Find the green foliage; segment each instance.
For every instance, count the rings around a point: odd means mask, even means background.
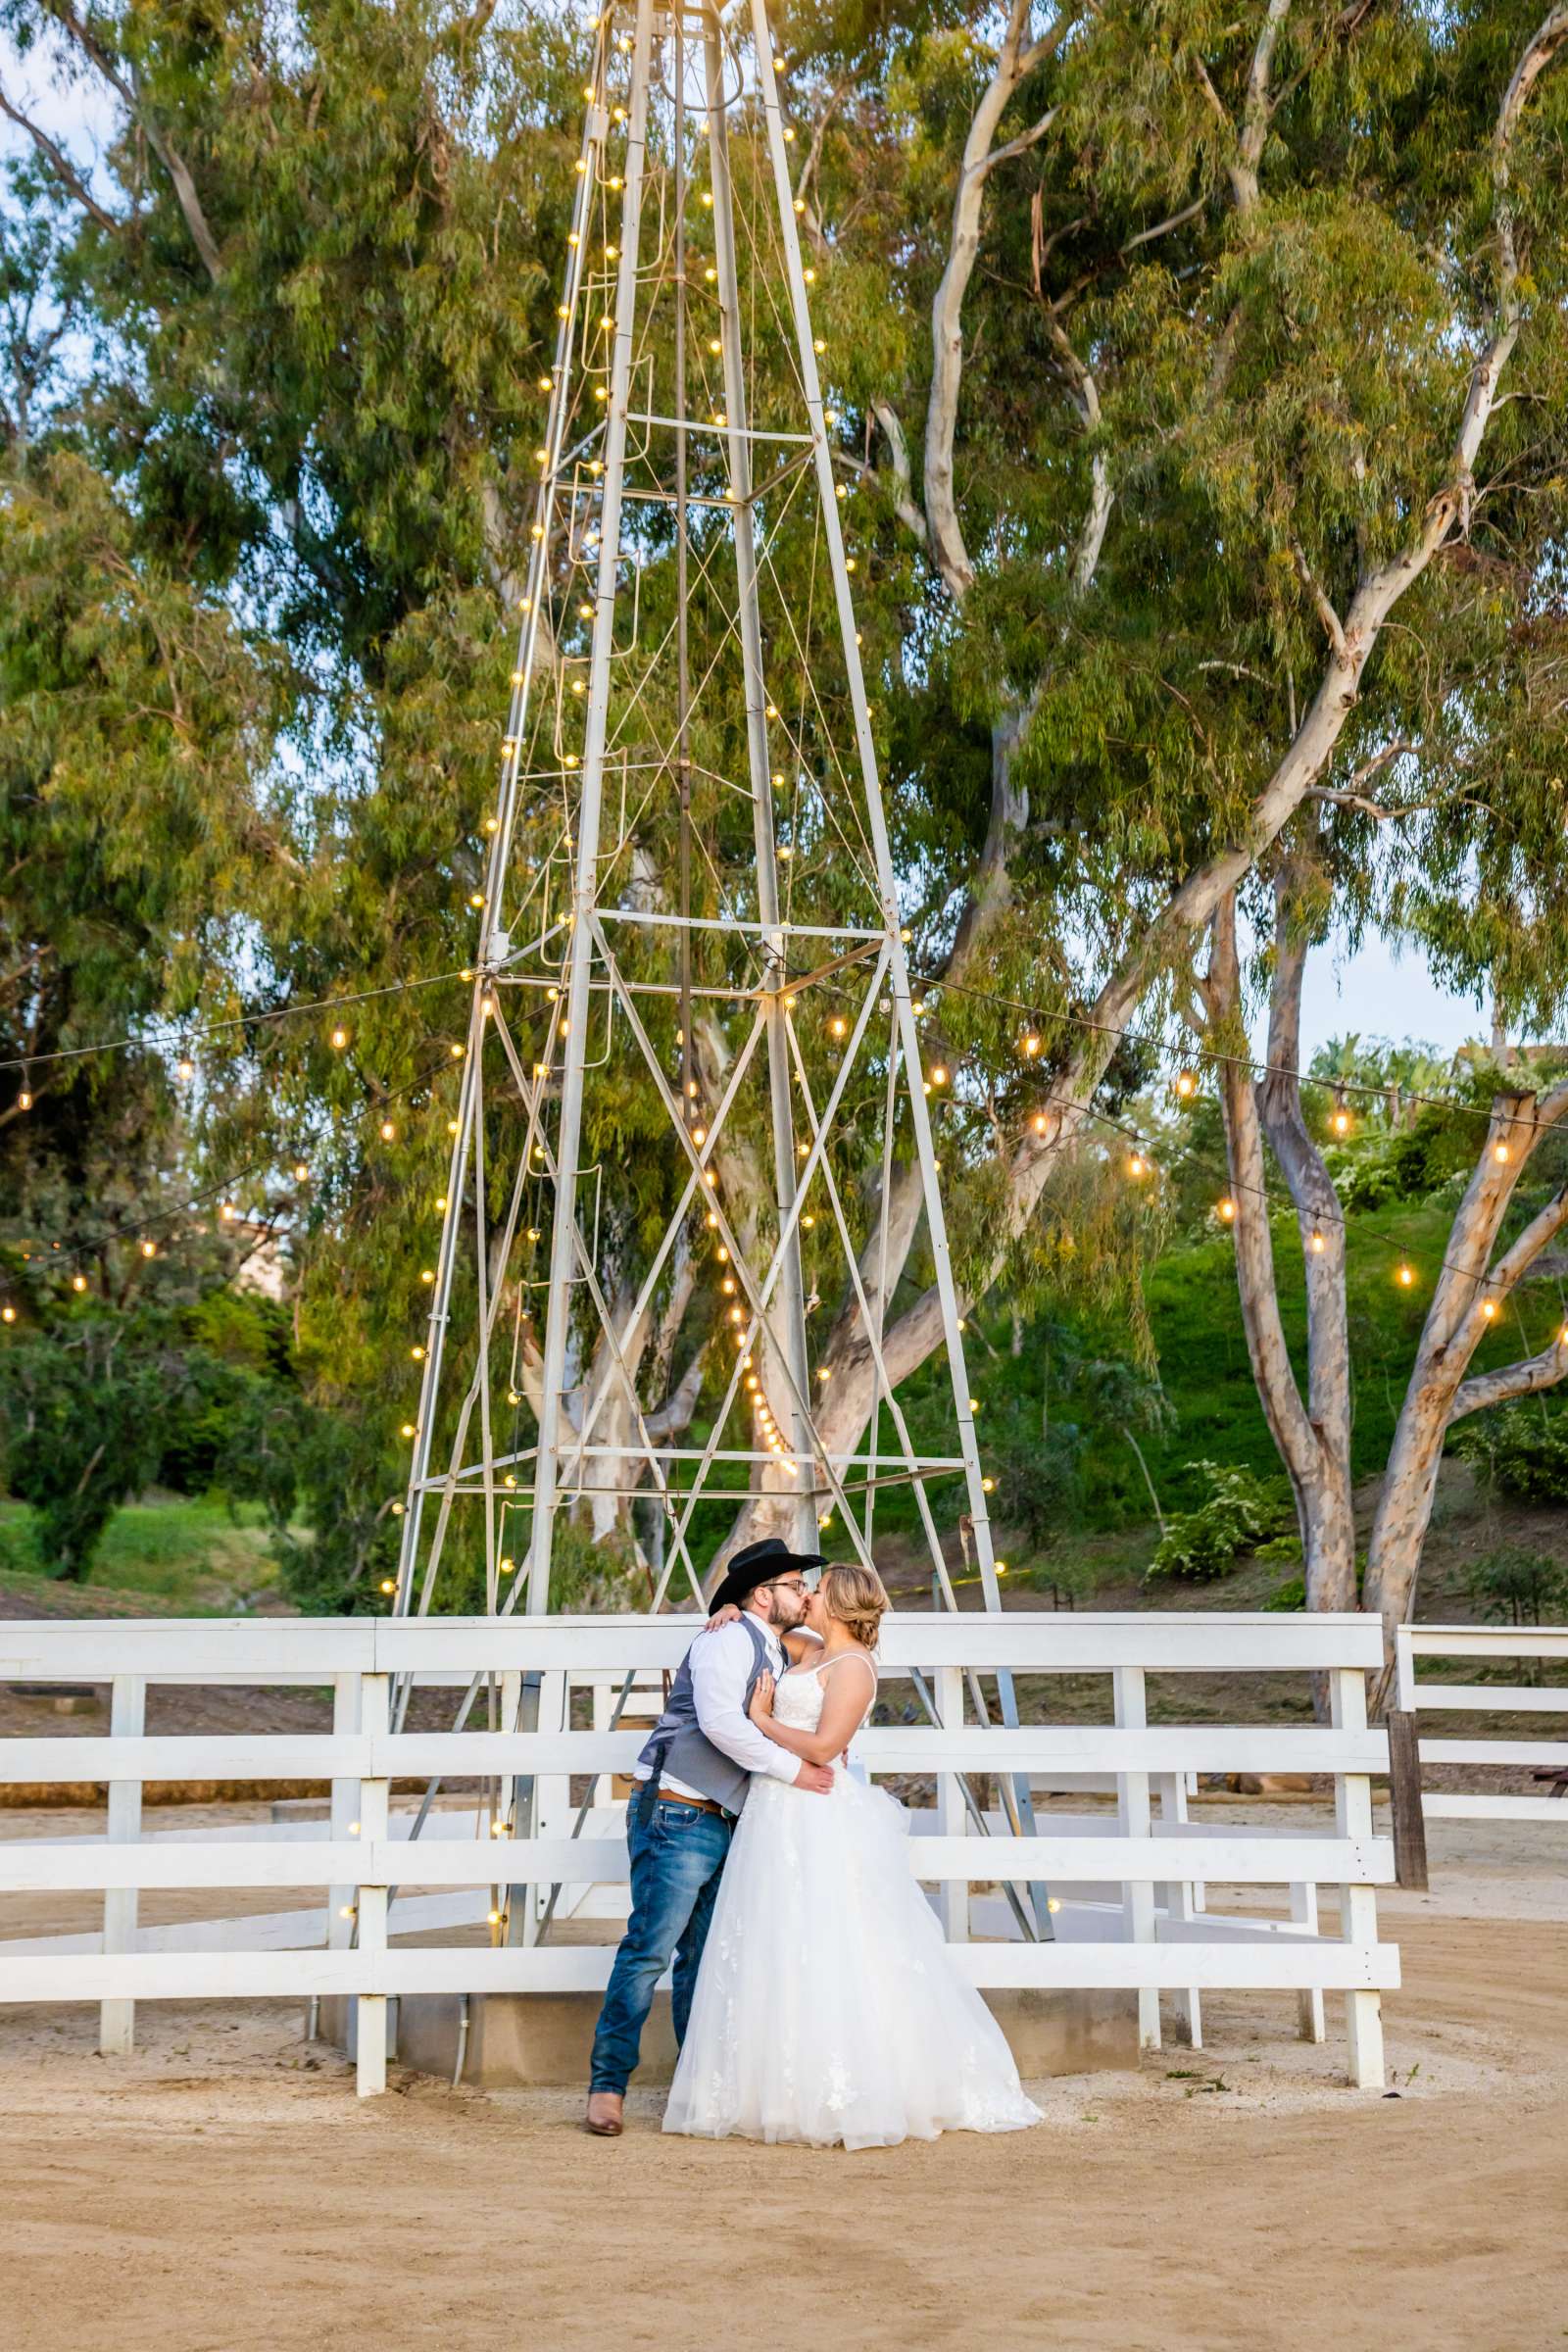
[[[1452,1451],[1473,1465],[1481,1482],[1520,1501],[1539,1504],[1568,1502],[1568,1409],[1559,1403],[1549,1406],[1533,1401],[1519,1401],[1486,1412],[1458,1426],[1449,1442]]]
[[[86,1577],[95,1545],[119,1504],[151,1483],[159,1461],[161,1397],[169,1362],[153,1331],[129,1320],[97,1315],[77,1319],[59,1340],[32,1333],[5,1350],[1,1358],[0,1426],[5,1484],[13,1494],[34,1506],[34,1537],[40,1557],[50,1571],[74,1582]]]
[[[1299,1575],[1288,1580],[1260,1604],[1265,1611],[1291,1613],[1302,1611],[1306,1605],[1304,1577]]]
[[[1552,1556],[1514,1543],[1492,1547],[1474,1561],[1467,1579],[1470,1594],[1483,1616],[1522,1626],[1560,1620],[1568,1603],[1568,1566]]]
[[[148,1301],[184,1314],[216,1288],[195,1218],[163,1229],[203,1268],[176,1299],[135,1258],[138,1223],[218,1181],[292,1237],[299,1348],[253,1353],[216,1309],[158,1329],[163,1474],[263,1500],[291,1592],[308,1606],[371,1606],[397,1547],[392,1513],[466,1005],[466,966],[485,837],[571,197],[586,29],[570,13],[407,0],[196,13],[176,0],[100,7],[74,47],[71,11],[0,0],[12,46],[119,87],[89,207],[40,153],[11,173],[0,263],[0,1062],[142,1036],[140,1051],[39,1063],[26,1117],[0,1076],[0,1240],[22,1306],[9,1390],[72,1427],[55,1513],[91,1453],[71,1450],[89,1401],[136,1476],[132,1376],[82,1370],[59,1283],[24,1244],[91,1268],[93,1311],[133,1335]],[[986,11],[786,2],[776,14],[823,247],[814,296],[858,557],[857,611],[917,969],[942,971],[990,829],[997,736],[1026,710],[1007,882],[930,1022],[965,1079],[939,1108],[957,1268],[983,1294],[1002,1255],[1031,1348],[979,1383],[1006,1458],[999,1507],[1050,1535],[1067,1510],[1106,1525],[1147,1509],[1143,1471],[1177,1507],[1199,1500],[1192,1453],[1271,1459],[1247,1374],[1228,1249],[1205,1222],[1224,1178],[1211,1112],[1195,1108],[1179,1179],[1135,1199],[1095,1144],[1063,1159],[1024,1235],[1011,1232],[1003,1160],[1075,1046],[1099,978],[1196,861],[1241,835],[1324,662],[1315,581],[1339,611],[1452,475],[1453,423],[1496,293],[1491,138],[1530,11],[1292,8],[1279,24],[1270,126],[1253,190],[1237,189],[1236,143],[1256,27],[1207,0],[1106,0],[1036,64],[998,135],[1044,127],[986,179],[953,467],[976,581],[960,610],[936,579],[888,460],[893,416],[919,464],[932,331],[964,139],[994,62]],[[1418,746],[1389,772],[1409,812],[1386,829],[1351,799],[1323,804],[1323,855],[1341,911],[1425,942],[1449,977],[1553,1012],[1568,967],[1560,672],[1568,326],[1560,197],[1564,73],[1544,74],[1509,153],[1525,277],[1516,368],[1529,393],[1497,411],[1469,521],[1379,645],[1326,783],[1344,785],[1397,738]],[[1422,1302],[1388,1287],[1395,1248],[1438,1253],[1464,1120],[1389,1111],[1336,1164],[1351,1213],[1357,1466],[1376,1462]],[[605,1169],[601,1231],[630,1275],[672,1199],[680,1166],[622,1035],[594,1092],[586,1152]],[[720,866],[746,850],[738,728],[703,722],[696,827]],[[828,924],[866,911],[829,824],[793,840],[796,906]],[[782,615],[810,605],[812,536],[787,508],[767,516]],[[697,564],[692,660],[738,710],[734,646]],[[638,544],[640,627],[655,644],[673,612],[668,540],[654,521]],[[183,1095],[150,1025],[233,1015]],[[1072,564],[1097,465],[1114,502],[1097,578],[1082,594]],[[486,1139],[492,1211],[502,1205],[516,1120],[493,1089]],[[875,1163],[851,1119],[838,1183],[863,1229]],[[1095,1107],[1143,1099],[1154,1065],[1124,1045]],[[943,1365],[907,1383],[917,1436],[945,1425]],[[265,1014],[370,991],[334,1052],[330,1022]],[[517,853],[545,864],[562,827],[551,800],[525,812]],[[720,931],[698,954],[715,1006],[745,958]],[[762,415],[788,366],[763,318],[751,390]],[[769,634],[770,691],[805,709],[782,616]],[[829,662],[808,681],[825,724],[843,727],[846,681]],[[6,1408],[19,1475],[46,1481],[23,1406]],[[670,811],[654,801],[637,846],[667,871]],[[682,1361],[720,1310],[705,1280],[681,1335]],[[639,723],[667,741],[670,698],[651,682]],[[1201,1241],[1139,1282],[1172,1226]],[[831,1298],[820,1221],[806,1272]],[[1283,1309],[1298,1354],[1301,1299],[1291,1270]],[[674,1064],[668,1010],[650,1017],[656,1052]],[[803,1021],[813,1085],[834,1057]],[[451,1591],[478,1589],[466,1534]],[[575,615],[559,613],[560,652],[581,658]],[[743,219],[759,194],[737,134]],[[549,1014],[517,1018],[526,1055]]]
[[[1057,1419],[1043,1433],[1010,1437],[1001,1450],[999,1465],[1005,1498],[1004,1515],[1008,1524],[1021,1527],[1031,1551],[1047,1550],[1077,1523],[1081,1504],[1081,1467],[1085,1439],[1079,1426]]]
[[[1197,1508],[1173,1516],[1152,1556],[1148,1574],[1201,1581],[1224,1575],[1256,1541],[1282,1532],[1294,1512],[1282,1481],[1262,1482],[1246,1469],[1203,1460],[1187,1465],[1192,1476],[1200,1480],[1206,1492]]]

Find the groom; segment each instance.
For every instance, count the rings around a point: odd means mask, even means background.
[[[586,2129],[601,2137],[620,2135],[625,2088],[639,2058],[641,2034],[658,1981],[674,1955],[672,2009],[677,2046],[684,2037],[701,1957],[736,1819],[745,1803],[750,1775],[764,1772],[812,1792],[825,1793],[834,1786],[832,1770],[800,1759],[755,1728],[746,1711],[761,1674],[782,1675],[786,1662],[779,1635],[802,1621],[807,1595],[804,1572],[823,1564],[824,1555],[797,1555],[774,1536],[738,1550],[710,1602],[713,1613],[732,1603],[742,1611],[738,1621],[698,1634],[675,1676],[664,1711],[640,1755],[626,1822],[631,1870],[631,1914],[612,1973],[593,2046]]]

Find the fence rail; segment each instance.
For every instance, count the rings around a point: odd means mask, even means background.
[[[689,1618],[0,1624],[0,1679],[110,1684],[110,1736],[0,1740],[0,1782],[107,1785],[108,1836],[0,1841],[0,1895],[102,1892],[102,1936],[0,1939],[0,2002],[98,2001],[105,2049],[129,2048],[138,1999],[351,1996],[356,2002],[360,2091],[384,2087],[388,1999],[437,1992],[594,1992],[607,1981],[611,1947],[540,1939],[547,1902],[592,1896],[623,1911],[627,1852],[608,1776],[628,1770],[645,1735],[612,1728],[607,1676],[650,1705],[649,1680],[677,1662],[694,1631]],[[1362,1616],[1040,1614],[890,1618],[884,1630],[884,1669],[934,1694],[935,1723],[867,1729],[855,1744],[863,1771],[936,1784],[936,1808],[911,1813],[910,1869],[933,1893],[958,1963],[977,1985],[1135,1990],[1144,2045],[1158,2045],[1161,1992],[1178,1994],[1196,2041],[1205,1988],[1295,1990],[1303,2034],[1322,2039],[1324,1992],[1345,1993],[1352,2081],[1382,2082],[1380,1991],[1398,1983],[1398,1951],[1378,1938],[1374,1890],[1394,1878],[1392,1846],[1372,1834],[1370,1777],[1387,1769],[1387,1737],[1365,1724],[1365,1675],[1380,1665],[1379,1628]],[[1333,1724],[1308,1728],[1147,1724],[1148,1673],[1231,1674],[1241,1671],[1329,1676]],[[148,1686],[210,1683],[331,1687],[330,1734],[164,1735],[144,1729]],[[284,1821],[231,1835],[141,1835],[142,1788],[160,1781],[300,1781],[331,1784],[330,1823]],[[1191,1775],[1280,1771],[1324,1775],[1335,1787],[1335,1831],[1209,1834],[1186,1819]],[[1104,1674],[1110,1702],[1106,1723],[1002,1728],[986,1720],[982,1677],[1002,1667],[1020,1675]],[[1050,1835],[1014,1836],[1004,1816],[986,1812],[963,1775],[1103,1776],[1117,1812],[1052,1818]],[[477,1674],[493,1683],[503,1730],[427,1733],[391,1730],[393,1677],[464,1686]],[[141,1890],[294,1888],[318,1897],[311,1910],[177,1928],[139,1925]],[[401,1837],[389,1803],[394,1783],[433,1781],[480,1786],[470,1836]],[[976,1938],[974,1886],[1051,1884],[1053,1940]],[[482,1916],[485,1907],[506,1915],[509,1940],[412,1947],[394,1937]],[[1209,1911],[1208,1885],[1286,1888],[1288,1917]],[[1318,1886],[1340,1889],[1340,1934],[1318,1932]],[[592,1705],[596,1729],[574,1728],[573,1693]]]
[[[1396,1690],[1398,1706],[1412,1712],[1457,1712],[1558,1716],[1568,1723],[1568,1627],[1497,1627],[1412,1625],[1396,1629]],[[1544,1786],[1539,1795],[1484,1790],[1423,1792],[1422,1809],[1427,1819],[1553,1820],[1568,1830],[1568,1740],[1464,1739],[1423,1736],[1418,1741],[1421,1764],[1533,1769]],[[1417,1678],[1418,1659],[1457,1658],[1514,1667],[1525,1661],[1554,1663],[1560,1674],[1555,1685],[1493,1682],[1460,1685]]]

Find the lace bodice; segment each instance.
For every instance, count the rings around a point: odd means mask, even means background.
[[[865,1707],[860,1722],[869,1712],[875,1696],[875,1668],[868,1678],[862,1669],[847,1662],[854,1653],[842,1652],[839,1660],[824,1660],[811,1667],[793,1667],[775,1685],[774,1713],[778,1721],[798,1730],[814,1731],[820,1719],[828,1677],[847,1674],[865,1688]]]

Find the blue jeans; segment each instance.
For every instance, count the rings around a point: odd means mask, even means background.
[[[674,1802],[658,1799],[649,1819],[635,1796],[628,1808],[627,1835],[630,1858],[631,1911],[627,1930],[618,1949],[596,2032],[591,2064],[590,2090],[623,2093],[639,2060],[641,2034],[658,1981],[674,1957],[672,2010],[677,2046],[684,2038],[702,1955],[733,1829],[728,1819]]]

